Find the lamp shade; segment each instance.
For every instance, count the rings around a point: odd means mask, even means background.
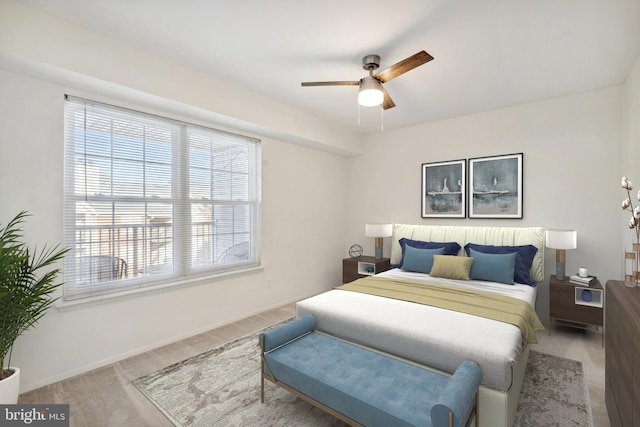
[[[547,229],[545,233],[545,246],[554,249],[577,249],[577,234],[576,230],[564,229]]]
[[[366,224],[366,229],[365,233],[367,237],[388,237],[392,236],[392,224],[376,223]]]
[[[368,107],[381,105],[384,99],[384,96],[381,83],[376,78],[369,76],[362,79],[360,85],[360,89],[358,95],[358,101],[359,105]]]

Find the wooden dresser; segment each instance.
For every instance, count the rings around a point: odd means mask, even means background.
[[[612,427],[640,427],[640,287],[629,288],[621,281],[607,281],[606,285],[605,334],[605,399],[610,421]]]

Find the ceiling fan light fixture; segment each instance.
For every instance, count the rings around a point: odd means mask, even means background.
[[[367,107],[377,106],[381,105],[384,99],[384,93],[383,95],[382,85],[379,80],[371,76],[367,76],[362,79],[360,83],[360,87],[358,95],[358,101],[359,105]]]
[[[374,75],[373,71],[378,69],[380,65],[380,56],[376,55],[368,55],[362,58],[362,69],[369,71],[369,76],[353,81],[332,81],[310,82],[302,82],[302,86],[359,86],[358,103],[361,106],[382,106],[382,110],[386,110],[396,106],[392,99],[382,85],[399,76],[434,59],[430,54],[423,50],[394,64],[378,73]]]

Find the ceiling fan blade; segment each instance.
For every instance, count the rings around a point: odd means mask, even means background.
[[[389,67],[374,75],[379,80],[384,83],[430,61],[434,59],[431,55],[424,51],[421,51]]]
[[[354,86],[358,86],[360,83],[360,81],[327,81],[325,82],[303,82],[300,84],[304,87],[311,86],[345,86],[349,85]]]
[[[386,110],[392,108],[396,106],[395,104],[386,90],[383,88],[384,99],[383,102],[382,106],[384,110]]]

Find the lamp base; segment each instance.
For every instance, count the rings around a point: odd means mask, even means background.
[[[565,263],[563,262],[557,262],[556,265],[556,279],[559,280],[564,280],[565,278]]]
[[[381,246],[376,246],[375,249],[375,259],[378,260],[382,259],[383,257],[383,247]]]
[[[383,258],[383,238],[381,237],[376,237],[375,240],[375,260],[379,260]]]

